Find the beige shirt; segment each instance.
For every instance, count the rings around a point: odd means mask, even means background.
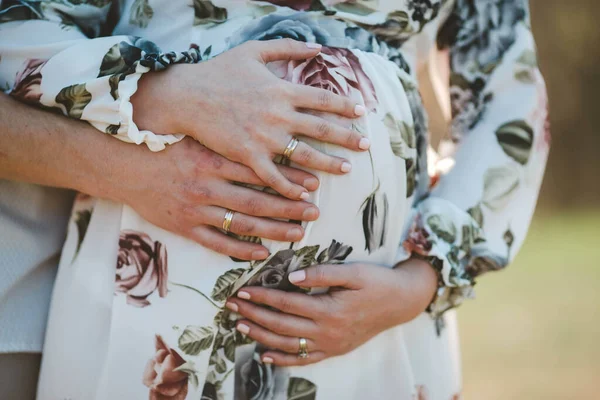
[[[0,180],[0,353],[25,352],[40,352],[42,347],[51,293],[61,249],[64,242],[68,220],[73,201],[73,192],[24,183]]]

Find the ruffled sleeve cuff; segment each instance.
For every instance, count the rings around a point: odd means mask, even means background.
[[[480,271],[496,270],[504,267],[508,262],[507,258],[494,254],[488,247],[483,231],[477,222],[469,213],[462,210],[449,201],[440,198],[430,197],[422,201],[413,208],[409,227],[405,231],[402,245],[399,249],[396,262],[401,262],[412,256],[427,260],[438,272],[439,282],[437,293],[427,311],[434,317],[438,317],[446,311],[459,305],[466,299],[474,297],[474,280]]]
[[[145,55],[133,64],[132,72],[114,74],[100,78],[86,84],[86,89],[92,93],[92,98],[96,100],[89,103],[85,109],[82,117],[99,130],[108,133],[125,142],[139,144],[145,143],[151,151],[159,151],[164,149],[167,145],[175,143],[183,139],[184,134],[156,134],[147,130],[140,130],[133,120],[133,109],[131,98],[137,90],[139,80],[146,72],[163,70],[171,65],[181,63],[195,63],[201,58],[197,50],[193,48],[186,52],[155,54]]]

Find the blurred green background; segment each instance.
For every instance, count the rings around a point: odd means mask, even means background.
[[[600,89],[600,45],[600,0],[530,0],[533,27],[538,47],[540,64],[548,85],[552,128],[552,142],[550,158],[537,211],[528,237],[514,264],[506,270],[480,279],[477,288],[477,299],[462,306],[459,311],[460,329],[464,371],[464,399],[472,400],[600,399],[600,240],[600,136],[597,132],[600,125],[600,108],[597,99]]]

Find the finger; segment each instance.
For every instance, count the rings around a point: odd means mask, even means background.
[[[351,118],[356,118],[365,115],[366,111],[365,107],[346,97],[336,94],[324,89],[301,85],[295,85],[293,92],[293,102],[295,107],[313,110],[328,112],[345,116]]]
[[[255,304],[259,304],[272,307],[284,313],[314,319],[319,317],[323,311],[323,304],[318,299],[302,293],[287,292],[280,290],[272,289],[256,286],[250,286],[242,288],[237,294],[237,297],[250,301]]]
[[[259,325],[247,320],[241,320],[237,322],[236,329],[249,337],[262,344],[274,349],[293,354],[297,354],[299,350],[299,338],[281,335],[275,333],[266,329]],[[316,351],[317,347],[314,341],[306,338],[307,344],[309,351]]]
[[[188,238],[197,242],[205,247],[218,253],[244,260],[262,260],[268,257],[269,253],[265,247],[254,243],[246,242],[229,237],[212,227],[203,225],[193,228],[191,232],[187,235]]]
[[[228,187],[223,189],[224,195],[217,200],[214,204],[248,215],[258,217],[280,218],[289,220],[304,221],[313,221],[317,219],[319,215],[319,209],[313,204],[302,201],[296,201],[245,187],[228,184]],[[298,224],[293,224],[283,223],[290,229],[296,227]]]
[[[311,364],[319,362],[327,358],[326,354],[321,351],[309,352],[308,358],[301,358],[296,355],[289,354],[281,352],[273,351],[267,351],[261,356],[261,360],[265,363],[271,363],[280,366],[302,366]]]
[[[228,180],[255,185],[264,186],[265,184],[252,169],[238,163],[226,161],[231,164],[224,169],[223,178]],[[313,175],[305,171],[299,169],[281,165],[276,166],[287,180],[295,184],[300,185],[310,191],[315,191],[319,185],[318,179]]]
[[[281,172],[271,160],[263,160],[265,161],[260,161],[251,166],[252,168],[265,184],[281,194],[281,195],[293,200],[307,200],[309,196],[308,192],[302,186],[291,183]]]
[[[309,319],[274,311],[237,298],[230,298],[226,304],[228,308],[236,312],[255,323],[260,325],[264,328],[281,335],[300,337],[313,337],[317,330],[317,325]]]
[[[317,170],[334,174],[343,174],[348,173],[351,169],[351,164],[346,160],[339,157],[327,155],[315,149],[309,145],[303,142],[299,142],[296,148],[290,157],[290,160],[295,162],[300,165]]]
[[[265,64],[276,61],[287,60],[302,60],[313,57],[320,53],[321,49],[321,45],[314,43],[307,43],[286,38],[287,39],[278,39],[251,43],[250,45],[253,46],[259,56],[261,61]]]
[[[369,149],[370,145],[370,141],[356,130],[344,127],[322,118],[305,113],[297,113],[293,120],[293,127],[294,131],[319,140],[325,142],[339,145],[355,151],[365,151]]]
[[[287,223],[266,218],[261,218],[247,215],[242,213],[236,212],[233,216],[229,230],[230,232],[244,236],[250,236],[279,241],[295,242],[301,240],[304,235],[304,230],[300,225],[296,224]],[[200,213],[206,223],[217,228],[222,228],[227,209],[215,206],[208,206],[201,209]]]
[[[361,270],[352,264],[343,264],[339,265],[320,265],[309,267],[305,269],[292,272],[287,278],[292,284],[303,287],[342,287],[350,289],[358,289],[362,288],[362,283]]]

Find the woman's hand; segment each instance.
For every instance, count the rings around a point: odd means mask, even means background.
[[[162,228],[195,241],[217,252],[245,260],[265,259],[269,251],[261,245],[238,240],[223,233],[217,229],[222,227],[226,209],[236,211],[229,231],[237,234],[260,237],[281,241],[297,241],[303,237],[304,231],[301,225],[270,219],[277,218],[288,220],[310,221],[318,219],[319,209],[310,203],[288,199],[238,185],[232,182],[239,182],[262,186],[266,186],[251,169],[240,164],[232,162],[208,149],[191,138],[186,138],[158,153],[152,153],[147,148],[125,144],[108,154],[113,158],[108,171],[104,170],[102,176],[110,181],[100,184],[90,181],[87,192],[114,199],[129,205],[145,219]],[[320,182],[313,175],[294,168],[279,166],[279,170],[286,178],[311,190],[316,190]],[[123,148],[123,154],[118,153]]]
[[[293,84],[277,78],[265,65],[271,61],[312,58],[319,53],[321,47],[287,39],[260,42],[248,42],[224,53],[211,60],[192,65],[175,65],[163,72],[149,74],[140,80],[138,90],[132,98],[135,120],[139,127],[159,133],[183,133],[194,138],[207,147],[233,161],[241,163],[253,169],[260,178],[276,191],[291,199],[306,199],[308,195],[304,187],[287,179],[272,161],[274,157],[282,154],[294,135],[301,135],[340,145],[356,151],[368,150],[369,141],[349,126],[341,126],[313,114],[319,111],[355,118],[365,114],[365,108],[344,97],[323,89]],[[305,167],[337,174],[347,173],[351,167],[347,160],[323,154],[301,141],[292,155],[291,160]]]
[[[237,298],[231,298],[227,304],[228,308],[242,315],[245,319],[238,321],[236,329],[272,349],[262,354],[262,361],[284,366],[311,364],[327,358],[344,354],[351,351],[386,329],[410,321],[424,311],[434,295],[437,285],[437,276],[433,268],[423,260],[410,259],[393,269],[367,264],[321,265],[294,272],[288,276],[291,283],[305,288],[320,287],[331,287],[328,293],[313,296],[301,293],[292,293],[259,287],[244,287],[237,294]],[[307,339],[309,358],[302,359],[297,356],[300,337]],[[280,311],[269,310],[266,305]]]

